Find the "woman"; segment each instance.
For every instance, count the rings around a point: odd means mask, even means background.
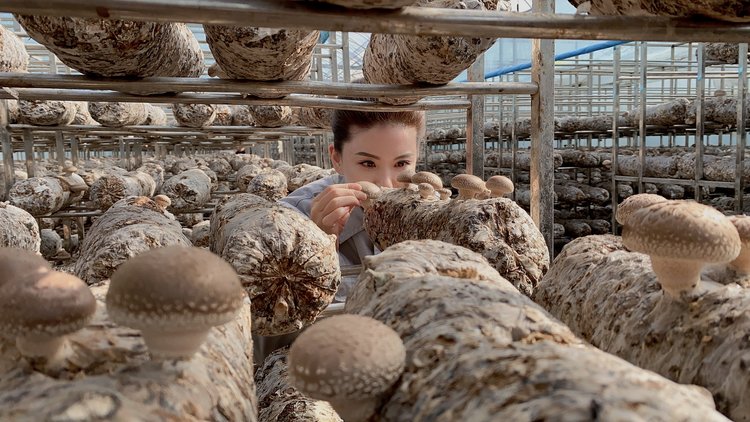
[[[329,148],[330,159],[337,174],[316,181],[296,190],[281,200],[282,204],[292,207],[310,218],[325,232],[337,236],[340,265],[359,265],[363,257],[378,253],[363,227],[363,214],[359,204],[367,197],[356,182],[367,181],[383,187],[398,187],[402,184],[396,180],[398,174],[407,170],[414,170],[418,151],[418,139],[424,134],[425,126],[424,113],[415,111],[393,112],[367,112],[336,110],[332,120],[334,142]],[[256,364],[261,365],[264,359],[275,350],[291,344],[299,332],[280,336],[270,337],[254,336],[254,353]],[[334,301],[343,302],[356,277],[342,279]]]
[[[375,248],[363,228],[363,214],[359,204],[367,197],[356,182],[367,181],[382,187],[397,187],[401,185],[396,179],[398,174],[406,170],[414,170],[418,151],[418,140],[424,133],[424,113],[415,111],[395,112],[367,112],[340,110],[334,112],[332,123],[334,142],[329,147],[329,154],[336,174],[309,184],[293,192],[281,201],[285,204],[293,207],[310,218],[323,230],[338,237],[340,266],[361,264],[362,257],[376,253]],[[336,300],[343,300],[349,283],[343,283]]]

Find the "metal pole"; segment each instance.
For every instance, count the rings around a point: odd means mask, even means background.
[[[4,187],[4,193],[0,196],[3,200],[14,184],[14,172],[13,153],[11,141],[11,135],[7,128],[9,121],[9,111],[7,103],[7,100],[0,100],[0,142],[2,145],[3,165]]]
[[[467,97],[471,103],[471,107],[467,110],[466,158],[467,173],[484,179],[484,114],[485,98],[481,95],[471,95]],[[468,80],[473,82],[484,81],[484,54],[481,54],[468,70]]]
[[[25,164],[27,171],[28,178],[35,177],[35,162],[34,151],[33,136],[31,131],[27,129],[23,131],[23,137],[25,157]]]
[[[703,178],[704,126],[704,113],[705,67],[704,44],[700,42],[697,47],[697,66],[696,89],[696,121],[695,144],[695,153],[696,155],[694,175],[695,185],[694,183],[696,201],[700,202],[701,198],[701,187],[699,183]]]
[[[639,121],[639,166],[637,186],[637,193],[642,193],[644,189],[643,175],[644,173],[646,150],[646,121],[647,93],[647,46],[646,42],[641,42],[640,48],[641,54],[640,65],[640,95],[639,100],[640,104]]]
[[[619,153],[620,145],[620,129],[618,123],[620,112],[620,65],[621,49],[617,45],[612,52],[612,108],[612,158],[611,162],[612,182],[612,193],[611,197],[612,201],[612,234],[617,234],[617,220],[615,216],[617,213],[617,200],[619,199],[617,193],[617,157]]]
[[[745,104],[747,96],[747,78],[748,44],[743,43],[739,45],[738,72],[738,81],[737,86],[738,90],[737,97],[737,135],[736,158],[735,195],[735,211],[740,214],[743,213],[744,191],[744,156],[747,139],[746,126],[747,110]]]
[[[60,167],[64,167],[65,165],[64,139],[63,132],[61,131],[55,131],[55,139],[57,160]]]
[[[531,215],[544,237],[550,252],[550,260],[554,255],[554,168],[553,164],[554,136],[554,41],[549,40],[533,39],[532,44],[532,81],[538,85],[538,92],[532,95],[531,122]],[[539,14],[552,15],[554,11],[554,0],[533,0],[533,12]]]
[[[79,148],[78,137],[76,136],[72,136],[70,140],[71,146],[71,157],[72,163],[74,166],[78,166],[79,160]]]

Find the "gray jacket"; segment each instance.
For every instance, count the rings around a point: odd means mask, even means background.
[[[363,227],[363,213],[361,208],[357,207],[352,212],[339,238],[339,265],[357,265],[361,264],[363,257],[380,252],[375,247]],[[335,174],[306,185],[294,191],[279,201],[284,205],[297,210],[309,218],[311,212],[312,200],[329,185],[345,183],[344,177],[339,174]],[[336,297],[336,301],[343,301],[349,289],[356,281],[356,277],[346,277],[342,282]]]

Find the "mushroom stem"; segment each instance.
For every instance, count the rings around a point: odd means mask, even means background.
[[[31,358],[44,358],[47,362],[51,362],[61,349],[65,341],[65,336],[30,335],[26,336],[20,336],[16,338],[16,347],[23,356]]]
[[[476,193],[472,190],[466,189],[458,189],[458,195],[456,199],[459,200],[463,200],[474,199],[474,194]]]
[[[370,398],[366,399],[361,399],[357,400],[351,399],[338,400],[332,399],[328,400],[331,405],[338,415],[346,422],[364,422],[369,421],[376,412],[376,408],[378,401],[376,398]]]
[[[197,352],[207,337],[209,329],[198,329],[175,332],[167,332],[156,330],[143,330],[142,328],[141,333],[145,343],[153,357],[159,359],[178,359],[189,358]]]
[[[750,274],[750,248],[742,247],[740,252],[738,256],[728,264],[733,269],[738,273],[746,274]]]
[[[654,271],[663,290],[674,298],[679,298],[682,292],[691,292],[696,288],[700,282],[700,275],[704,264],[693,260],[673,259],[660,258],[655,256],[651,256],[651,264]]]

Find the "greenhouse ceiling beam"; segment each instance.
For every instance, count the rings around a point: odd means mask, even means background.
[[[172,95],[138,95],[109,91],[79,90],[69,89],[20,88],[16,90],[19,100],[41,101],[47,100],[102,102],[134,102],[157,103],[256,105],[274,105],[342,109],[365,111],[437,110],[466,109],[471,106],[469,101],[464,99],[446,100],[421,100],[414,104],[393,106],[372,101],[351,100],[293,95],[277,99],[264,99],[252,97],[246,97],[240,94],[206,94],[184,93]]]
[[[504,12],[490,13],[484,11],[410,7],[394,11],[351,10],[309,2],[269,0],[2,0],[0,11],[32,15],[48,15],[169,22],[188,22],[208,24],[288,28],[292,27],[336,31],[413,34],[418,35],[453,35],[502,38],[539,38],[644,41],[745,42],[750,38],[750,27],[742,24],[712,21],[704,18],[688,19],[657,17],[601,17]]]
[[[452,95],[498,95],[502,94],[515,95],[531,95],[537,93],[537,86],[532,83],[508,82],[497,82],[451,83],[437,86],[368,84],[310,81],[292,81],[270,82],[249,81],[202,78],[153,77],[138,79],[116,79],[92,78],[80,75],[58,75],[15,73],[0,73],[0,87],[13,88],[40,88],[96,90],[111,90],[136,92],[246,93],[281,96],[291,94],[300,94],[357,98],[394,97],[418,97]]]
[[[96,134],[100,136],[118,136],[123,135],[152,136],[214,136],[219,135],[232,136],[255,135],[273,136],[294,135],[310,135],[326,133],[327,129],[288,126],[276,128],[267,128],[240,126],[212,126],[198,129],[194,128],[170,126],[151,126],[145,125],[116,128],[94,125],[43,126],[37,126],[22,124],[13,124],[9,126],[11,133],[20,133],[27,129],[37,134],[61,132],[73,134]]]

